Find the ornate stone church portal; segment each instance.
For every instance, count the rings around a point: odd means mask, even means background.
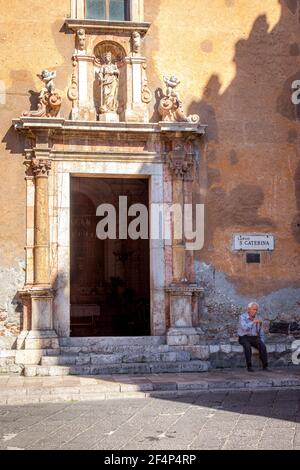
[[[148,121],[153,112],[150,104],[155,91],[149,89],[147,78],[147,58],[143,56],[143,44],[146,40],[150,24],[144,22],[142,1],[131,0],[130,20],[120,21],[89,20],[84,17],[81,1],[73,2],[72,18],[66,20],[65,29],[74,35],[74,55],[70,59],[70,78],[67,96],[55,86],[55,70],[44,70],[39,74],[44,86],[40,94],[38,108],[24,113],[20,118],[14,120],[15,129],[26,136],[25,159],[27,194],[26,283],[20,294],[23,302],[24,316],[23,330],[18,340],[17,362],[38,365],[45,355],[60,355],[61,338],[104,336],[116,337],[163,336],[167,347],[183,347],[198,344],[201,336],[198,314],[198,299],[203,290],[195,281],[193,255],[184,237],[166,239],[100,241],[96,236],[97,208],[102,203],[119,205],[119,197],[127,196],[130,204],[144,204],[149,210],[153,204],[178,205],[192,204],[192,188],[197,169],[196,156],[199,150],[199,142],[205,131],[205,125],[200,124],[198,116],[186,116],[179,92],[181,86],[175,76],[162,76],[162,92],[157,104],[161,119],[154,123]],[[66,119],[60,115],[61,101],[70,99],[72,103],[71,115]]]

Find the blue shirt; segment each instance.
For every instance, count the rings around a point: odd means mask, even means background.
[[[250,320],[249,315],[248,313],[244,313],[240,316],[237,333],[239,337],[246,336],[255,336],[259,335],[262,340],[264,339],[264,333],[262,325],[255,325],[251,319]]]

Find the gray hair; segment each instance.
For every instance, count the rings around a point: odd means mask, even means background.
[[[255,307],[259,308],[259,304],[255,302],[252,302],[248,304],[248,309],[252,309],[250,308]]]

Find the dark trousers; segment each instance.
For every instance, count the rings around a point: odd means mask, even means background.
[[[268,356],[266,347],[264,343],[260,338],[261,337],[253,336],[242,336],[244,337],[239,337],[239,343],[243,346],[246,359],[247,367],[251,367],[252,365],[252,352],[251,347],[253,347],[259,351],[260,360],[261,360],[263,367],[267,367],[268,365]]]

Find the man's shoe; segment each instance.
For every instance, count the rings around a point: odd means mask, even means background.
[[[249,367],[248,366],[247,371],[253,373],[254,371],[255,370],[251,367]]]

